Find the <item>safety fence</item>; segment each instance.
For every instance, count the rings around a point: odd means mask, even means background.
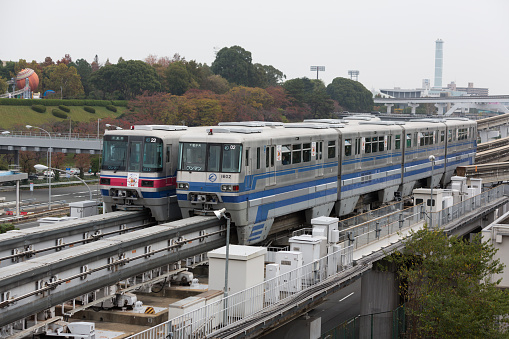
[[[280,275],[248,289],[213,302],[205,306],[175,318],[132,336],[128,338],[148,339],[165,337],[178,339],[189,338],[203,338],[217,330],[256,314],[267,310],[273,306],[278,305],[297,296],[304,291],[324,281],[351,266],[353,261],[353,247],[351,246],[336,251],[318,260]]]

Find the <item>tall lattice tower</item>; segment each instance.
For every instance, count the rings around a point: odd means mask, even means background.
[[[442,86],[442,81],[443,59],[443,40],[439,39],[436,40],[435,62],[435,70],[434,87],[437,88],[441,88]]]

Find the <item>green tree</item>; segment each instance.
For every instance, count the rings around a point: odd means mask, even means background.
[[[43,69],[43,81],[45,90],[51,89],[58,93],[61,91],[64,98],[78,98],[83,96],[84,92],[80,77],[75,67],[70,67],[62,62],[61,64],[49,66]]]
[[[106,65],[93,73],[91,76],[91,83],[98,89],[111,96],[117,92],[121,95],[119,99],[132,99],[146,91],[153,92],[160,90],[161,86],[154,68],[142,61],[138,60],[129,60],[127,61],[122,61],[115,65],[114,64]]]
[[[195,80],[192,74],[188,70],[185,62],[181,61],[177,61],[170,64],[165,71],[166,81],[167,88],[170,93],[174,95],[181,95],[191,88],[197,88],[198,84]]]
[[[8,231],[13,230],[17,230],[17,228],[13,225],[15,224],[9,223],[3,223],[1,224],[0,225],[0,234],[5,233]]]
[[[205,90],[209,90],[217,94],[222,94],[226,93],[230,89],[228,81],[219,75],[211,75],[201,81],[200,85],[200,89]]]
[[[8,91],[8,87],[7,80],[6,80],[2,77],[0,75],[0,94],[6,93]]]
[[[75,61],[77,62],[72,62],[68,65],[75,67],[77,71],[80,76],[84,91],[84,92],[87,97],[91,90],[90,77],[92,73],[92,66],[84,59],[79,59]]]
[[[288,92],[292,104],[296,106],[306,107],[310,112],[303,117],[305,118],[329,118],[334,110],[334,104],[333,102],[327,93],[324,83],[320,80],[311,80],[305,77],[304,78],[300,78],[288,80],[283,84],[283,88]]]
[[[333,79],[332,83],[327,86],[327,93],[332,99],[337,101],[344,109],[356,112],[370,112],[372,109],[374,104],[371,91],[367,89],[359,82],[340,77]]]
[[[16,63],[12,61],[7,61],[5,66],[3,66],[3,62],[0,62],[0,77],[2,77],[8,80],[9,80],[16,75],[15,70]]]
[[[492,282],[490,278],[493,274],[502,272],[504,265],[494,257],[496,251],[491,244],[481,241],[480,236],[469,242],[457,237],[449,237],[440,230],[432,230],[425,227],[411,235],[405,243],[405,248],[402,253],[396,252],[388,257],[389,261],[397,264],[397,272],[405,298],[411,327],[411,338],[498,338],[507,337],[507,327],[509,320],[506,316],[509,312],[509,293],[498,288],[499,281]]]
[[[212,64],[211,69],[213,73],[221,76],[231,83],[238,84],[236,85],[250,86],[250,77],[252,70],[252,59],[251,52],[245,50],[239,46],[234,46],[230,47],[224,47],[217,53],[216,58]]]

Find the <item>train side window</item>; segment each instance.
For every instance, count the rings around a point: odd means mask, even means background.
[[[440,135],[440,141],[442,144],[445,140],[445,131],[442,130]]]
[[[287,165],[291,164],[291,145],[287,144],[289,145],[282,145],[282,163],[283,165]]]
[[[304,143],[303,146],[303,162],[310,162],[311,160],[311,143]]]
[[[259,169],[260,169],[261,157],[261,152],[260,147],[257,147],[256,164],[256,168]]]
[[[301,150],[302,146],[301,144],[295,144],[293,145],[292,156],[292,163],[300,163],[302,159],[302,154]]]
[[[268,169],[270,162],[270,146],[266,146],[265,151],[265,164]]]
[[[401,135],[396,135],[395,138],[395,149],[397,150],[401,149]]]
[[[420,146],[424,146],[425,144],[426,138],[424,133],[418,132],[418,138]]]
[[[345,147],[344,152],[345,156],[351,156],[352,152],[352,150],[351,139],[345,139]]]
[[[452,142],[452,138],[453,132],[452,130],[448,130],[448,142]]]
[[[335,140],[333,141],[328,141],[328,158],[335,158],[336,154],[336,145]]]
[[[271,167],[274,167],[275,159],[274,148],[276,147],[272,146],[271,149],[271,160],[270,158],[271,163]]]
[[[371,140],[371,151],[372,153],[376,153],[378,150],[378,137],[373,137]]]
[[[378,148],[379,152],[383,152],[384,150],[384,140],[385,140],[384,136],[379,136],[378,139]]]
[[[411,148],[412,146],[412,137],[411,133],[407,133],[409,134],[406,134],[406,146],[407,148]]]
[[[371,138],[367,138],[369,137],[365,138],[365,153],[371,153]]]
[[[246,149],[245,156],[246,161],[245,162],[245,166],[249,166],[249,151],[250,150]]]
[[[387,138],[387,150],[392,150],[392,135],[389,135]]]
[[[361,142],[360,138],[358,138],[356,139],[355,150],[355,154],[357,155],[361,153]]]

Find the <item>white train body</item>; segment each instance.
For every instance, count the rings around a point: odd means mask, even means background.
[[[269,125],[250,123],[225,124],[215,128],[202,128],[199,133],[183,134],[180,139],[177,179],[177,198],[184,218],[206,210],[226,209],[237,229],[239,244],[252,244],[264,240],[272,231],[273,219],[297,212],[305,212],[308,221],[316,216],[327,215],[334,209],[339,216],[351,213],[365,201],[390,202],[397,196],[408,196],[415,187],[420,186],[444,184],[449,181],[457,166],[468,165],[474,162],[477,136],[476,123],[467,119],[423,119],[404,123],[352,120],[344,125],[332,120],[313,121],[297,124],[275,124]],[[432,164],[428,158],[434,154],[433,173],[431,177]]]

